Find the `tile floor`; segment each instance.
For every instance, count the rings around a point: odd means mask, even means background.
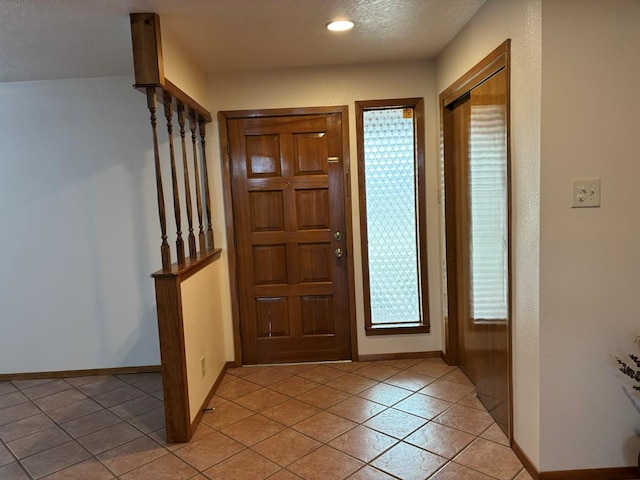
[[[506,438],[474,395],[474,387],[459,369],[445,365],[440,359],[361,362],[236,368],[228,371],[211,403],[215,411],[206,413],[190,444],[167,445],[165,441],[161,379],[159,374],[103,376],[0,382],[0,480],[43,478],[52,480],[165,479],[319,480],[348,479],[357,480],[412,479],[449,480],[528,480],[532,479],[507,445]]]

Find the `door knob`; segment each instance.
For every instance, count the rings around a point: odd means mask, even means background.
[[[337,258],[341,258],[344,254],[343,250],[341,248],[337,248],[336,250],[335,248],[334,254]]]

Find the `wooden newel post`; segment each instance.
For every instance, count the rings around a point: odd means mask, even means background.
[[[214,241],[212,225],[211,203],[207,164],[206,153],[206,126],[205,122],[201,121],[199,123],[199,128],[201,140],[204,178],[205,196],[206,205],[207,223],[208,224],[206,234],[208,249],[214,249]]]
[[[150,120],[152,128],[155,171],[156,176],[157,198],[162,241],[161,248],[161,252],[162,266],[163,270],[169,270],[171,265],[170,248],[167,241],[166,224],[166,217],[161,169],[157,131],[157,119],[156,115],[157,105],[157,97],[155,87],[147,87],[146,90],[148,108],[150,112]]]
[[[203,228],[203,222],[202,199],[200,175],[199,170],[198,153],[196,131],[197,113],[192,117],[189,118],[189,125],[191,133],[193,152],[193,159],[196,190],[196,195],[197,213],[199,224],[199,232],[198,236],[199,242],[199,251],[203,254],[206,250],[206,243],[205,234]]]
[[[169,141],[173,199],[175,219],[176,223],[177,237],[176,241],[177,255],[177,260],[179,264],[185,264],[185,255],[184,242],[182,237],[181,224],[181,214],[177,175],[175,154],[173,134],[173,97],[165,91],[164,98],[164,111],[167,122],[167,129]]]

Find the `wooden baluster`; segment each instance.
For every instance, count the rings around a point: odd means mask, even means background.
[[[150,119],[152,128],[155,171],[156,176],[157,198],[162,240],[161,249],[162,269],[166,270],[170,269],[171,264],[170,247],[167,241],[165,204],[164,197],[158,141],[157,130],[157,119],[156,115],[157,105],[157,97],[155,87],[146,87],[148,108],[150,112]]]
[[[204,178],[205,195],[206,205],[205,203],[208,225],[206,234],[208,247],[213,250],[214,246],[214,240],[212,226],[211,204],[209,183],[207,166],[206,155],[206,125],[204,121],[199,121],[199,128],[201,140]]]
[[[193,159],[196,190],[197,213],[199,222],[199,249],[202,254],[206,251],[206,245],[205,234],[203,228],[202,196],[201,192],[198,156],[197,141],[196,132],[197,112],[193,112],[193,117],[189,117],[189,123],[191,134],[193,150]]]
[[[195,259],[197,255],[196,252],[196,244],[193,226],[193,218],[192,201],[187,154],[185,139],[185,107],[183,103],[179,102],[177,107],[178,109],[178,121],[180,128],[181,145],[182,149],[184,179],[187,211],[189,231],[188,239],[189,253],[190,258]]]
[[[181,230],[181,213],[178,186],[174,145],[173,134],[173,97],[165,91],[164,96],[164,111],[167,122],[167,128],[169,140],[173,194],[174,211],[176,224],[177,236],[176,244],[177,252],[177,259],[179,264],[185,264],[185,256],[184,243]]]

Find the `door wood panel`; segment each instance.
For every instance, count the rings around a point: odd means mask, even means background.
[[[343,163],[340,159],[343,147],[341,113],[227,119],[227,127],[231,164],[231,183],[238,285],[238,305],[243,363],[252,364],[351,359],[351,349],[349,305],[348,267],[346,255],[338,258],[333,252],[339,248],[345,251],[345,208]],[[334,240],[334,232],[342,232],[340,240]],[[337,157],[339,161],[329,163],[329,157]]]

